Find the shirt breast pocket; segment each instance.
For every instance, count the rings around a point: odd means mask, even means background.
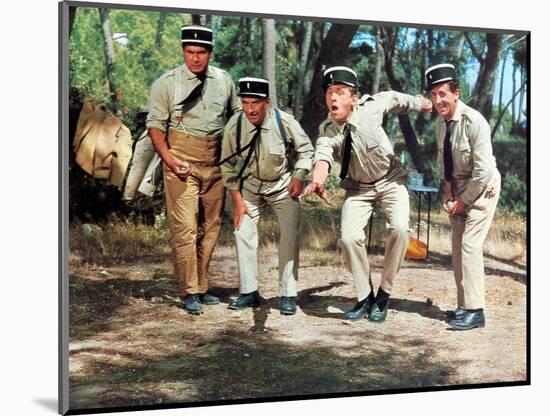
[[[463,141],[457,142],[456,149],[456,154],[458,155],[459,161],[463,167],[467,167],[471,166],[472,162],[472,150],[469,141],[466,137]]]
[[[283,158],[285,157],[285,149],[283,145],[281,144],[274,144],[269,146],[269,152],[270,156],[274,157]]]

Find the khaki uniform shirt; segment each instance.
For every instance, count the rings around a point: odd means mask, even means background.
[[[261,126],[261,135],[257,143],[256,151],[252,157],[248,166],[243,175],[247,177],[245,181],[276,181],[286,174],[291,173],[293,177],[303,181],[311,168],[313,152],[313,147],[309,138],[292,115],[279,110],[289,149],[288,156],[277,122],[274,110],[270,108]],[[232,158],[221,166],[224,183],[228,190],[240,190],[239,171],[249,150],[247,149],[238,156]],[[221,159],[224,159],[237,151],[237,122],[240,115],[236,114],[229,121],[224,132]],[[257,128],[242,114],[240,148],[244,147],[252,140]]]
[[[383,178],[392,171],[394,154],[391,144],[382,126],[384,116],[388,113],[405,114],[411,111],[419,111],[421,107],[421,98],[392,91],[387,91],[373,95],[363,95],[354,109],[348,122],[351,126],[352,150],[348,172],[348,176],[342,183],[343,188],[356,188],[363,184],[369,184]],[[318,138],[315,149],[314,163],[321,160],[328,162],[331,167],[335,159],[341,162],[344,144],[343,125],[338,125],[330,116],[320,125]]]
[[[201,81],[183,64],[167,72],[154,82],[151,91],[149,102],[149,112],[146,124],[148,128],[157,128],[165,133],[169,127],[181,133],[200,138],[208,138],[220,136],[225,122],[240,107],[240,101],[236,94],[235,86],[228,73],[218,68],[209,65],[207,70],[202,93],[196,104],[188,111],[182,114],[182,120],[178,122],[175,104],[181,103]],[[181,78],[180,97],[175,97],[176,91],[175,84],[177,70]]]
[[[490,181],[497,172],[496,163],[492,150],[490,125],[480,113],[462,102],[458,101],[456,110],[451,120],[451,141],[453,165],[453,176],[457,182],[460,195],[466,205],[471,205],[485,189]],[[443,150],[446,131],[446,124],[442,118],[437,117],[435,128],[438,150],[439,171],[441,179],[444,180],[444,173]]]

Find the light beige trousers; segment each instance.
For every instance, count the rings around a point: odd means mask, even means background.
[[[268,205],[272,207],[277,217],[280,229],[280,238],[278,251],[279,285],[279,295],[293,297],[297,295],[297,287],[299,260],[299,237],[300,215],[300,202],[296,199],[289,197],[287,189],[290,177],[288,175],[276,182],[264,182],[260,185],[247,182],[241,192],[245,201],[246,205],[252,216],[244,215],[240,228],[234,231],[240,278],[240,293],[248,293],[258,290],[258,231],[257,226],[261,215]]]
[[[400,269],[407,247],[409,239],[408,231],[409,225],[409,196],[405,184],[405,178],[397,179],[384,179],[372,185],[363,186],[360,190],[347,190],[342,209],[341,232],[341,239],[340,243],[343,249],[344,260],[354,279],[359,301],[363,300],[374,288],[370,278],[369,267],[365,242],[365,228],[372,213],[374,205],[378,202],[383,209],[386,216],[387,224],[384,264],[380,286],[386,293],[391,293],[395,277]]]
[[[189,161],[193,166],[191,174],[184,180],[180,179],[164,165],[164,186],[166,201],[167,214],[171,235],[171,244],[175,273],[182,296],[206,292],[208,288],[208,267],[221,230],[225,190],[221,176],[221,170],[216,164],[219,157],[219,139],[199,139],[170,130],[168,137],[171,154],[178,159]]]
[[[483,253],[483,245],[491,225],[500,194],[501,178],[498,170],[491,180],[486,189],[462,215],[450,215],[449,217],[452,228],[452,261],[457,291],[457,306],[469,309],[477,309],[484,308],[485,302],[485,281]],[[456,187],[459,194],[465,187],[468,181],[462,181]]]

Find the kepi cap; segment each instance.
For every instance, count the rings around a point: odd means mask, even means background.
[[[238,97],[252,97],[269,98],[269,81],[262,78],[247,77],[239,79],[239,90]]]
[[[207,47],[207,48],[212,49],[212,43],[213,33],[211,29],[203,26],[194,25],[181,26],[181,42],[182,46],[189,44]]]
[[[342,84],[357,88],[358,83],[357,80],[357,75],[355,71],[350,68],[343,66],[335,66],[329,68],[324,71],[323,76],[323,80],[322,84],[323,90],[327,89],[329,85],[336,84]]]
[[[427,84],[426,88],[429,92],[435,85],[447,82],[454,81],[458,81],[457,74],[455,68],[452,64],[440,64],[431,67],[427,69],[425,73]]]

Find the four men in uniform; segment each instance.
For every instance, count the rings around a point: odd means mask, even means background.
[[[340,175],[346,194],[342,209],[340,240],[346,265],[354,278],[358,301],[344,316],[345,321],[354,321],[367,317],[374,323],[386,320],[391,291],[408,245],[409,197],[406,186],[406,172],[397,161],[388,138],[381,125],[387,113],[430,112],[433,105],[440,116],[436,122],[436,130],[441,178],[445,189],[444,209],[448,212],[453,231],[453,266],[457,288],[457,309],[449,312],[449,324],[457,330],[484,326],[483,246],[498,200],[501,180],[492,154],[489,125],[481,114],[461,102],[456,71],[451,64],[436,65],[425,72],[433,101],[391,91],[359,97],[356,72],[339,65],[325,70],[323,80],[328,117],[320,126],[315,149],[299,124],[290,114],[271,107],[268,81],[260,78],[242,78],[239,83],[240,102],[229,74],[209,64],[212,48],[212,30],[202,26],[183,26],[182,30],[183,64],[161,76],[152,86],[147,125],[154,147],[164,162],[164,185],[175,272],[186,309],[190,314],[202,314],[204,304],[218,304],[219,299],[208,291],[208,266],[220,232],[224,203],[224,185],[230,191],[233,204],[233,222],[240,278],[240,296],[229,304],[229,308],[238,310],[259,305],[257,256],[258,240],[257,224],[261,213],[269,204],[277,215],[281,232],[279,248],[279,288],[281,313],[291,315],[296,311],[299,241],[300,196],[315,193],[329,203],[324,184],[335,160],[342,162]],[[377,293],[370,277],[364,231],[376,203],[381,205],[388,223],[383,272]],[[304,188],[304,182],[314,160],[310,185]]]

